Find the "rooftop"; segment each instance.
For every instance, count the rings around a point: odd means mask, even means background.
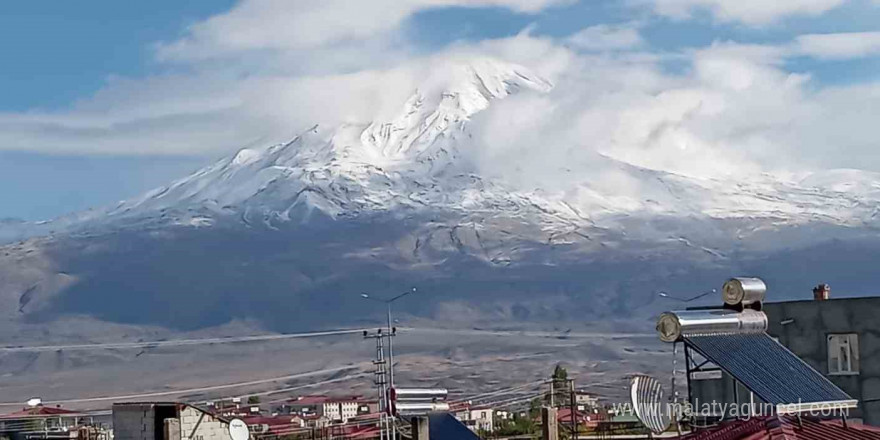
[[[849,422],[845,428],[841,420],[821,420],[805,417],[799,422],[796,417],[782,416],[752,418],[747,421],[733,421],[724,423],[717,427],[700,431],[683,437],[684,440],[826,440],[830,439],[839,440],[880,440],[880,428]]]
[[[38,418],[39,417],[73,415],[81,415],[81,413],[60,408],[54,407],[48,407],[40,405],[27,408],[8,414],[0,415],[0,419]]]

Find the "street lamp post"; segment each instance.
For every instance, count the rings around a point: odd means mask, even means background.
[[[389,299],[385,299],[373,297],[366,293],[362,293],[361,297],[365,299],[380,302],[385,304],[387,308],[387,318],[388,350],[389,354],[388,358],[389,366],[389,390],[394,388],[394,371],[393,348],[393,337],[394,333],[392,329],[392,312],[391,314],[392,303],[410,294],[414,293],[418,290],[414,287],[410,290],[402,293]],[[392,439],[397,437],[392,429]]]
[[[715,288],[690,298],[683,298],[671,295],[665,291],[661,291],[657,293],[658,296],[664,298],[687,303],[706,296],[712,294],[716,293],[717,291]]]

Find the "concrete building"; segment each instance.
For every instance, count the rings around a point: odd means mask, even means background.
[[[493,408],[486,406],[475,406],[465,405],[464,407],[456,409],[453,416],[460,421],[466,426],[475,432],[477,431],[494,432],[494,413]]]
[[[869,425],[880,426],[880,297],[828,299],[828,292],[820,293],[818,299],[769,303],[763,306],[769,320],[768,333],[806,362],[859,402],[859,408],[851,412],[850,417],[858,419]]]
[[[115,440],[231,440],[229,433],[229,419],[214,414],[190,405],[182,403],[164,402],[148,402],[144,403],[117,403],[113,405],[113,428]]]
[[[374,401],[366,400],[359,396],[350,396],[332,397],[323,395],[300,396],[296,399],[290,400],[272,410],[280,414],[298,415],[302,417],[322,417],[331,422],[339,422],[344,423],[360,415],[378,412],[378,404]]]
[[[599,408],[599,397],[581,390],[577,390],[575,393],[575,402],[577,406],[577,411],[589,411],[595,408]]]
[[[768,316],[768,334],[774,338],[848,394],[859,401],[859,408],[850,411],[849,418],[869,425],[880,426],[880,318],[880,297],[832,299],[829,285],[819,285],[813,291],[812,299],[764,303],[762,309]],[[728,403],[738,402],[742,404],[750,402],[751,396],[748,390],[741,385],[734,386],[734,380],[719,369],[713,370],[692,373],[690,378],[692,403],[696,401],[701,405],[711,402]]]

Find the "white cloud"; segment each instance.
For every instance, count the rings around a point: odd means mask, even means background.
[[[813,16],[820,15],[845,3],[848,0],[698,0],[646,0],[653,4],[655,11],[659,14],[679,19],[692,18],[695,13],[704,11],[710,13],[716,20],[724,22],[740,22],[750,25],[764,25],[775,22],[787,17],[800,15]]]
[[[849,59],[880,55],[880,32],[859,32],[853,33],[810,34],[797,37],[795,51],[799,54],[822,59]]]
[[[880,85],[870,84],[826,88],[811,81],[809,76],[786,71],[785,58],[802,52],[825,57],[824,46],[806,37],[782,46],[743,45],[721,42],[690,52],[671,54],[644,52],[635,24],[593,27],[575,34],[587,38],[577,47],[574,37],[561,41],[524,33],[511,38],[458,44],[437,53],[417,56],[405,50],[388,51],[393,31],[334,31],[310,43],[270,42],[262,36],[216,41],[195,31],[183,41],[222,53],[222,62],[188,58],[186,72],[142,79],[113,78],[102,91],[67,110],[0,114],[0,148],[53,152],[146,154],[222,154],[238,147],[284,140],[312,125],[383,120],[397,115],[403,102],[417,88],[442,89],[444,69],[463,58],[490,56],[524,65],[557,85],[547,94],[523,93],[495,103],[471,122],[474,142],[466,153],[482,171],[524,184],[565,188],[572,178],[560,169],[584,176],[597,176],[595,184],[639,190],[621,174],[605,165],[607,156],[644,167],[706,177],[714,177],[782,169],[799,170],[822,166],[842,166],[880,170],[880,158],[874,155],[873,123],[880,117]],[[528,11],[552,3],[510,2],[506,5]],[[664,67],[671,57],[686,68],[672,73]],[[363,40],[341,42],[354,36],[343,32],[365,32]],[[863,47],[848,54],[869,52]]]
[[[690,54],[691,68],[680,74],[668,73],[656,60],[570,53],[566,57],[547,49],[548,58],[567,60],[557,71],[556,88],[547,95],[522,95],[497,103],[476,117],[472,126],[477,144],[473,150],[474,159],[484,171],[516,181],[526,186],[567,190],[575,179],[588,180],[591,185],[629,186],[603,157],[609,157],[647,168],[707,178],[741,177],[765,171],[794,172],[831,166],[880,170],[880,158],[876,155],[870,119],[880,117],[880,84],[822,88],[806,75],[785,71],[786,48],[718,43]],[[512,45],[535,42],[507,42]]]
[[[627,49],[637,47],[642,45],[644,41],[639,32],[637,25],[633,24],[621,25],[606,25],[602,24],[586,28],[568,37],[566,41],[573,46],[580,49],[597,51],[608,50],[616,50]]]
[[[159,46],[159,56],[163,59],[193,60],[236,55],[245,52],[269,50],[296,51],[336,45],[367,39],[378,39],[398,44],[402,41],[394,41],[394,34],[406,19],[421,10],[448,6],[471,7],[499,6],[526,13],[535,13],[550,6],[568,3],[572,0],[329,0],[298,2],[286,0],[245,0],[231,10],[190,26],[187,36],[179,41]]]

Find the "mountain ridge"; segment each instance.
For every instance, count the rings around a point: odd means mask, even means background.
[[[287,329],[277,312],[286,307],[297,307],[304,330],[317,323],[311,313],[320,310],[329,321],[343,318],[349,300],[336,311],[331,300],[369,286],[381,291],[391,286],[433,283],[452,293],[432,300],[417,312],[429,317],[441,310],[470,310],[460,316],[492,316],[505,319],[566,316],[578,310],[598,319],[615,312],[631,317],[653,313],[658,305],[646,297],[658,282],[685,288],[687,278],[727,277],[768,258],[783,268],[806,250],[842,239],[843,243],[876,240],[880,178],[864,171],[840,170],[782,178],[768,173],[738,179],[694,177],[639,166],[596,153],[596,173],[584,176],[560,169],[570,184],[565,190],[518,186],[496,176],[486,176],[469,155],[471,117],[516,93],[550,93],[552,84],[516,66],[491,59],[453,68],[453,79],[442,87],[414,93],[392,120],[310,128],[288,142],[241,150],[168,185],[110,207],[84,212],[39,225],[40,237],[1,247],[0,294],[9,302],[3,314],[14,319],[47,322],[70,313],[94,316],[112,322],[194,327],[253,317]],[[177,301],[191,309],[167,314]],[[565,298],[577,304],[564,311]]]

